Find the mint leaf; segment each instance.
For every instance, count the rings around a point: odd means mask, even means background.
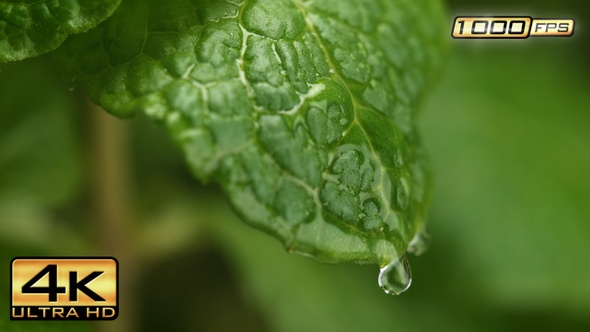
[[[0,62],[20,60],[52,51],[61,45],[68,35],[84,32],[95,26],[110,16],[119,4],[121,0],[43,0],[39,1],[23,0],[5,0],[0,2]]]
[[[288,250],[312,256],[323,262],[351,261],[384,265],[400,257],[424,223],[428,198],[429,179],[414,122],[417,101],[439,63],[442,40],[446,39],[446,28],[440,2],[435,0],[418,2],[369,0],[361,1],[204,1],[175,0],[164,3],[157,1],[126,1],[113,17],[89,34],[72,39],[63,51],[65,61],[76,79],[103,108],[119,116],[128,117],[139,111],[164,126],[183,152],[188,165],[199,180],[219,182],[237,213],[250,224],[279,238]]]
[[[454,331],[481,331],[482,327],[497,324],[503,317],[493,310],[483,310],[485,316],[481,314],[481,307],[486,305],[479,298],[476,306],[472,306],[463,289],[451,289],[445,287],[451,278],[440,278],[446,276],[446,271],[456,271],[441,247],[419,260],[414,260],[413,268],[421,273],[417,277],[418,283],[410,289],[411,295],[397,298],[393,301],[372,284],[375,271],[367,266],[349,265],[319,265],[299,257],[289,257],[277,249],[276,245],[261,235],[236,224],[232,217],[222,212],[224,207],[210,199],[205,202],[201,201],[198,205],[207,211],[216,211],[227,223],[205,222],[230,262],[245,296],[250,302],[250,307],[257,308],[263,313],[269,331],[291,332],[298,331],[337,331],[341,332],[386,330],[387,328],[406,331],[434,331],[443,326]],[[471,315],[461,315],[456,312],[469,312]],[[446,269],[441,269],[437,262],[441,262]],[[471,313],[473,307],[477,308],[477,313]],[[432,245],[438,246],[442,243],[438,241]],[[416,317],[428,317],[428,319],[416,319]],[[293,287],[285,287],[285,285],[298,285]]]

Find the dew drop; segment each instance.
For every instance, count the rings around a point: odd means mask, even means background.
[[[422,229],[422,230],[418,232],[415,236],[410,242],[407,251],[417,256],[422,254],[429,248],[431,241],[430,235],[426,229]]]
[[[410,286],[412,280],[410,266],[405,256],[402,256],[401,258],[392,262],[385,267],[381,268],[378,280],[379,286],[383,289],[386,294],[394,295],[398,295],[406,291]]]

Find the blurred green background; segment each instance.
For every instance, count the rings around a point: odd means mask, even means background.
[[[44,59],[0,66],[0,264],[0,322],[0,331],[358,331],[362,330],[383,331],[590,331],[590,53],[588,31],[590,4],[582,1],[449,1],[449,40],[453,48],[446,68],[423,104],[419,122],[436,178],[429,224],[434,243],[423,257],[409,257],[415,281],[409,291],[398,297],[386,296],[377,285],[377,266],[323,265],[306,258],[287,254],[276,240],[245,225],[234,216],[215,185],[199,185],[188,173],[177,150],[161,130],[141,117],[124,123],[88,106],[78,92],[69,92]],[[115,255],[121,262],[122,293],[120,319],[112,323],[8,322],[8,268],[11,257],[24,255]],[[516,14],[537,17],[573,17],[577,20],[576,34],[570,38],[544,38],[510,41],[486,40],[450,40],[452,17],[467,14]]]

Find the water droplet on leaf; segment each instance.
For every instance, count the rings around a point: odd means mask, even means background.
[[[422,229],[421,231],[416,234],[414,238],[410,242],[407,251],[417,256],[422,254],[429,248],[431,241],[430,235],[426,229]]]
[[[401,258],[392,262],[381,269],[378,280],[379,285],[387,294],[394,295],[398,295],[406,291],[410,286],[412,280],[410,266],[405,256],[402,256]]]

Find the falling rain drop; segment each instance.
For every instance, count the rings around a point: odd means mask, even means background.
[[[423,254],[429,247],[431,242],[431,238],[429,234],[426,229],[422,229],[422,230],[418,232],[415,236],[410,242],[407,251],[417,256]]]
[[[387,294],[394,295],[398,295],[406,291],[410,286],[412,280],[410,266],[405,256],[402,256],[401,258],[392,262],[381,269],[378,280],[379,285]]]

